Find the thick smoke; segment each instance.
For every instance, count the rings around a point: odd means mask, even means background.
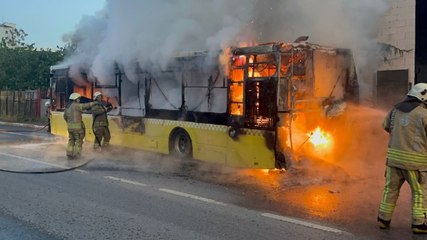
[[[108,79],[116,62],[125,69],[127,78],[136,80],[132,71],[137,61],[142,67],[151,66],[165,68],[176,54],[191,51],[208,51],[212,57],[228,46],[278,41],[292,42],[300,36],[309,36],[309,42],[334,47],[348,48],[353,50],[363,97],[370,95],[369,82],[377,69],[376,42],[378,23],[390,6],[388,0],[211,0],[107,0],[105,8],[93,16],[85,16],[76,27],[75,31],[64,39],[77,44],[77,53],[68,57],[67,62],[79,66],[89,67],[92,74],[102,80]],[[352,179],[366,175],[368,179],[382,170],[383,156],[384,151],[379,151],[378,134],[385,141],[386,137],[380,128],[380,123],[383,118],[383,113],[365,111],[358,109],[352,112],[363,115],[352,116],[353,124],[350,128],[360,130],[353,132],[368,133],[362,136],[343,136],[343,138],[360,144],[344,144],[336,159],[340,160],[337,164],[342,167],[340,178],[346,179],[351,175]],[[303,168],[314,171],[303,172],[304,176],[310,175],[322,182],[336,176],[335,170],[324,166],[325,171],[317,172],[319,166]],[[230,182],[246,182],[236,178],[233,172]],[[300,179],[298,170],[289,180]],[[265,185],[271,189],[271,180]],[[344,135],[354,131],[342,131]],[[370,162],[375,160],[375,168]],[[365,188],[362,192],[369,195]],[[386,148],[384,144],[379,149]]]
[[[75,31],[63,39],[77,44],[77,53],[67,59],[67,63],[87,66],[98,79],[108,79],[115,63],[124,67],[135,66],[136,61],[144,67],[148,65],[165,68],[173,56],[181,52],[208,50],[212,55],[216,55],[218,51],[232,45],[270,42],[275,41],[291,42],[301,35],[308,35],[310,42],[336,47],[353,48],[363,88],[364,82],[360,70],[375,63],[376,57],[369,54],[374,52],[377,24],[382,15],[388,8],[387,0],[297,0],[278,1],[274,0],[216,0],[210,1],[202,0],[107,0],[105,8],[93,16],[85,16],[77,26]],[[131,73],[127,73],[129,80],[133,78]],[[372,71],[367,76],[372,77]]]

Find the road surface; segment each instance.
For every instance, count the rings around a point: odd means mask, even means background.
[[[54,138],[44,132],[14,126],[0,125],[0,165],[7,170],[21,171],[25,173],[0,172],[3,193],[0,198],[0,239],[298,239],[418,239],[410,232],[410,200],[408,188],[403,189],[392,225],[392,229],[385,231],[378,230],[375,219],[383,184],[383,159],[373,159],[378,155],[369,148],[359,150],[367,157],[363,161],[346,165],[319,162],[301,161],[290,171],[282,173],[268,173],[257,170],[238,170],[192,162],[184,163],[165,156],[115,148],[106,153],[92,152],[90,142],[84,145],[85,158],[78,164],[88,162],[80,168],[64,171],[75,166],[65,161],[65,139]],[[38,172],[61,170],[56,173],[30,174],[32,169]]]

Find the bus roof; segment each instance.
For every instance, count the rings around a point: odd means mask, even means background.
[[[259,54],[277,52],[287,52],[293,49],[306,49],[323,51],[333,53],[338,50],[345,51],[349,51],[349,49],[329,47],[311,43],[305,42],[292,43],[278,42],[270,42],[272,43],[259,44],[254,46],[242,47],[235,47],[231,49],[234,54],[254,54],[258,53]]]
[[[66,69],[70,68],[71,65],[69,64],[57,64],[59,65],[54,65],[50,66],[50,71],[62,69]]]

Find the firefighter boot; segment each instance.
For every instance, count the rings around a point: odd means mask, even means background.
[[[427,234],[427,225],[425,224],[421,224],[419,225],[413,225],[411,226],[412,230],[413,233],[416,234]]]
[[[110,150],[109,143],[109,142],[104,141],[102,145],[102,149],[106,151],[109,151]]]
[[[101,148],[99,144],[98,143],[94,143],[93,148],[95,151],[101,151]]]
[[[384,220],[379,217],[377,219],[378,225],[380,229],[389,229],[390,227],[390,222],[392,221],[388,220],[389,221],[385,220]]]

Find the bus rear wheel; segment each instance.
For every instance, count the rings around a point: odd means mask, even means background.
[[[191,158],[192,156],[192,142],[190,137],[186,131],[182,129],[179,129],[173,133],[171,138],[170,141],[170,151],[172,155],[181,158]]]

